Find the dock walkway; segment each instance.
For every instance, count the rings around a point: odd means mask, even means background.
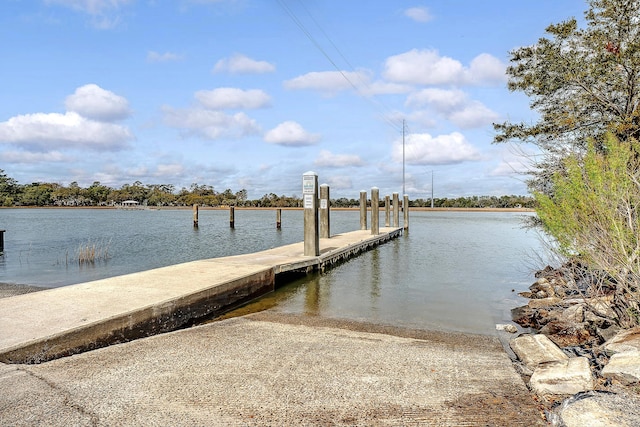
[[[0,299],[0,361],[6,363],[38,363],[56,358],[187,326],[199,318],[220,314],[233,307],[274,290],[277,275],[291,272],[306,272],[324,269],[401,235],[402,228],[380,228],[380,234],[372,236],[370,231],[363,230],[335,235],[328,239],[320,239],[320,257],[303,256],[305,245],[301,242],[255,253],[196,261],[105,279],[7,298]]]

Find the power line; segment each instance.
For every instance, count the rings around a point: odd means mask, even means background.
[[[391,127],[397,131],[401,131],[404,129],[400,125],[390,118],[389,109],[381,102],[368,97],[363,96],[361,87],[368,87],[370,90],[370,85],[361,79],[359,72],[354,69],[350,62],[329,36],[312,14],[308,8],[299,0],[298,2],[306,12],[310,18],[348,66],[361,83],[360,89],[345,73],[337,64],[329,54],[322,46],[290,7],[287,5],[286,0],[278,0],[278,2],[283,9],[292,20],[305,35],[358,94],[360,96],[364,98],[378,110],[385,110],[380,115],[385,122]]]

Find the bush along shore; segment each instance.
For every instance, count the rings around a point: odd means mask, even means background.
[[[512,320],[528,331],[510,340],[510,346],[516,358],[516,368],[547,411],[548,418],[555,425],[590,425],[589,420],[612,418],[613,422],[597,425],[640,425],[640,326],[628,327],[630,316],[637,316],[636,312],[620,305],[612,285],[603,285],[603,280],[570,262],[558,268],[547,267],[535,274],[536,280],[522,296],[529,299],[528,305],[512,309]]]

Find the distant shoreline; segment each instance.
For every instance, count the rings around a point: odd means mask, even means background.
[[[115,206],[15,206],[11,207],[0,207],[0,210],[5,209],[55,209],[70,210],[81,209],[88,210],[92,209],[105,210],[116,210],[120,209],[125,210],[192,210],[193,206],[170,206],[154,207],[131,209],[125,209]],[[410,211],[433,212],[442,212],[446,211],[453,212],[535,212],[535,209],[527,208],[469,208],[447,207],[410,207]],[[236,206],[235,209],[240,210],[274,210],[278,209],[287,210],[304,210],[300,207],[240,207]],[[199,206],[199,210],[228,210],[230,206],[220,206],[216,207],[204,206]],[[342,211],[359,211],[358,207],[347,208],[341,207],[331,207],[331,210]],[[381,207],[382,212],[385,209]],[[368,210],[372,209],[368,206]]]

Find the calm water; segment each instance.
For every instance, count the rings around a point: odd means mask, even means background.
[[[532,255],[541,251],[537,235],[522,228],[522,214],[482,212],[411,212],[409,233],[358,257],[322,275],[315,274],[287,285],[243,310],[275,309],[280,311],[358,320],[409,327],[491,333],[497,323],[508,321],[510,309],[525,302],[515,294],[533,283]],[[0,282],[56,287],[199,259],[253,252],[303,240],[302,211],[282,211],[282,230],[275,229],[275,211],[236,211],[236,229],[228,228],[229,212],[200,210],[198,230],[192,227],[192,212],[188,210],[154,211],[32,209],[2,209],[0,213],[0,229],[5,229],[5,255],[0,258]],[[358,211],[334,211],[331,218],[332,234],[359,229]],[[90,266],[79,266],[76,260],[78,248],[88,244],[108,250],[109,258]]]

